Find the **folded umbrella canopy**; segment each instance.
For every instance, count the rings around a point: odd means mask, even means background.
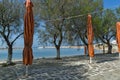
[[[88,52],[90,57],[90,63],[92,63],[92,60],[91,60],[94,56],[94,52],[93,41],[93,36],[94,38],[93,33],[94,35],[93,30],[91,18],[91,15],[89,13],[88,17],[87,26],[87,32],[88,44]]]
[[[31,65],[33,60],[32,47],[33,41],[34,27],[33,11],[32,10],[33,5],[31,1],[30,0],[26,0],[25,4],[26,8],[26,11],[24,17],[24,43],[23,56],[23,64],[26,65]]]
[[[116,39],[118,46],[119,57],[120,59],[120,22],[117,22],[116,25]]]

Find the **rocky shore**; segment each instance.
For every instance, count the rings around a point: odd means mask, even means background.
[[[0,80],[119,80],[120,78],[119,73],[120,75],[120,59],[118,57],[118,53],[113,53],[115,54],[96,54],[94,60],[95,61],[91,64],[89,64],[89,56],[78,56],[64,57],[60,60],[56,60],[52,58],[38,59],[36,59],[34,60],[32,65],[30,65],[28,71],[29,69],[28,77],[24,77],[25,73],[25,67],[22,63],[21,61],[17,61],[15,66],[4,67],[0,66]]]

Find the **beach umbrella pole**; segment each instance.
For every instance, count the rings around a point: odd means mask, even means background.
[[[120,52],[119,54],[119,60],[120,58]]]
[[[90,57],[90,63],[92,63],[92,57]]]
[[[26,65],[26,69],[25,76],[28,76],[28,65]]]

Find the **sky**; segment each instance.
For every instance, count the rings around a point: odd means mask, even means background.
[[[112,8],[112,9],[117,7],[120,6],[120,0],[103,0],[104,6],[104,8]]]
[[[103,0],[103,4],[105,9],[108,8],[114,9],[115,8],[119,6],[120,6],[120,0]],[[23,46],[24,42],[23,43],[23,39],[18,39],[14,45],[15,47],[22,46]],[[38,36],[34,36],[33,46],[38,46],[37,37]]]

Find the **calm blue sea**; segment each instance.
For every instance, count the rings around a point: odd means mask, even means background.
[[[33,49],[33,51],[34,59],[39,58],[45,58],[52,57],[56,57],[56,49],[54,48],[44,48],[40,49]],[[61,57],[68,56],[79,55],[83,55],[84,53],[84,49],[69,48],[61,48]],[[22,49],[14,49],[13,52],[13,59],[15,60],[19,60],[17,59],[22,60]],[[3,60],[1,61],[6,60],[7,60],[7,58],[8,54],[6,53],[8,53],[7,50],[0,50],[0,60]],[[101,51],[97,51],[95,50],[96,53],[99,53]]]

